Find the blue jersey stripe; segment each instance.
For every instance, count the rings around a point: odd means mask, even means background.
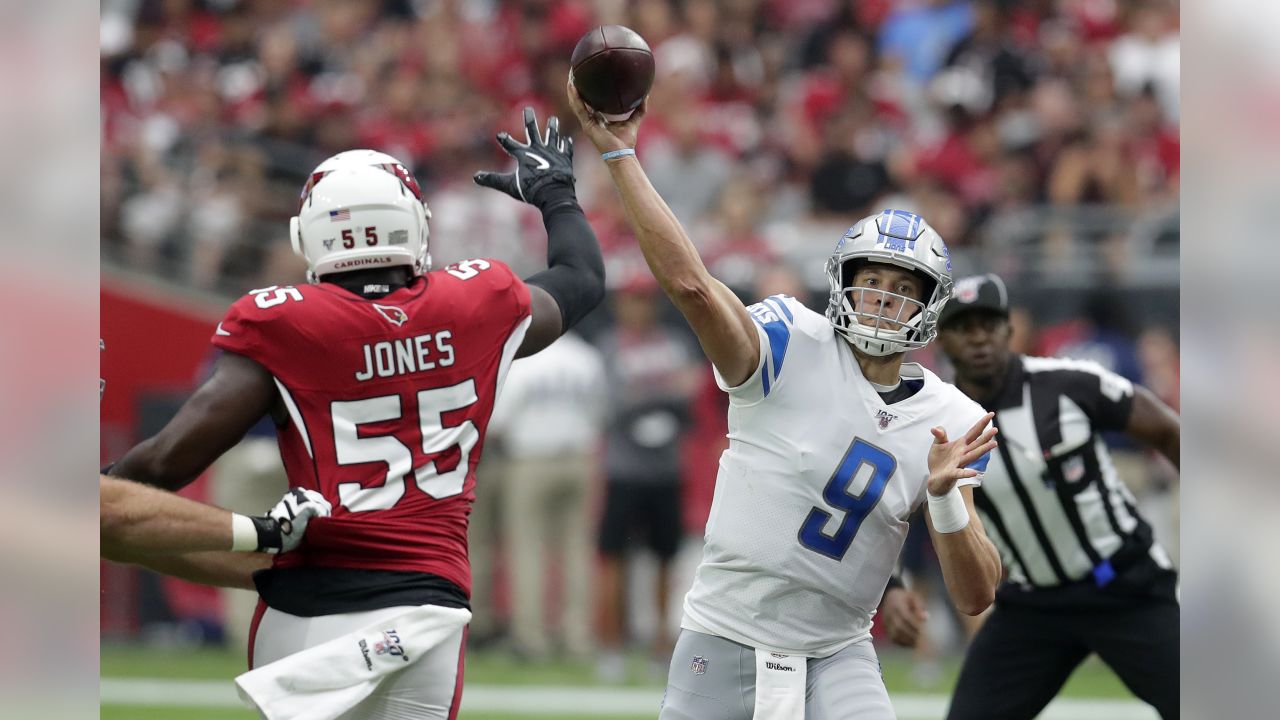
[[[770,340],[774,380],[780,375],[791,334],[791,329],[784,323],[780,321],[761,324]]]
[[[974,469],[981,473],[986,471],[992,453],[989,451],[980,458],[967,466],[965,467]]]
[[[785,317],[789,323],[794,323],[794,317],[790,310],[787,308],[782,295],[775,295],[765,299],[770,302],[770,305],[778,310]]]

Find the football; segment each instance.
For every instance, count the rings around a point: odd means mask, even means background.
[[[643,101],[651,89],[655,74],[655,61],[649,46],[639,34],[622,25],[605,25],[591,30],[579,40],[572,53],[570,77],[580,96],[587,105],[603,114],[611,122],[625,120]]]

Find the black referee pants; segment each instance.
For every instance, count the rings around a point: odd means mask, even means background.
[[[1050,610],[1014,605],[997,605],[969,647],[952,699],[948,720],[1029,720],[1037,716],[1057,693],[1075,668],[1092,652],[1097,653],[1135,695],[1155,708],[1164,720],[1179,718],[1179,606],[1172,601],[1153,600],[1131,607],[1079,610]]]

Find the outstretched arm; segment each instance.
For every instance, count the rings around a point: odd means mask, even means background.
[[[646,109],[647,100],[625,122],[611,123],[585,105],[571,82],[567,86],[570,102],[586,134],[601,153],[625,153],[605,160],[620,197],[628,223],[654,276],[693,329],[706,355],[729,385],[737,386],[750,377],[759,364],[760,341],[755,326],[742,302],[723,284],[710,275],[689,238],[671,210],[652,186],[634,154],[637,131]]]
[[[973,504],[973,486],[955,487],[960,480],[978,476],[978,471],[968,467],[996,447],[996,428],[988,426],[995,414],[987,413],[962,438],[949,442],[945,430],[940,427],[933,428],[934,442],[929,451],[928,508],[926,516],[933,543],[938,556],[947,590],[958,610],[966,615],[979,615],[994,601],[995,590],[1001,578],[1001,564],[998,552],[989,539]]]
[[[604,264],[598,242],[577,200],[574,187],[572,138],[560,136],[558,118],[550,117],[545,135],[540,134],[533,108],[524,109],[525,142],[521,143],[504,132],[497,136],[498,143],[517,161],[516,170],[510,173],[477,172],[473,179],[477,184],[495,189],[536,207],[541,211],[548,238],[547,269],[526,279],[531,295],[532,321],[516,357],[537,353],[565,333],[597,306],[604,296]]]
[[[100,544],[102,557],[117,562],[151,564],[160,557],[207,551],[254,551],[267,553],[288,552],[299,545],[311,518],[329,516],[332,507],[319,493],[295,488],[289,491],[278,504],[263,516],[249,517],[185,498],[166,491],[114,477],[100,476]]]
[[[203,585],[254,590],[253,573],[270,567],[272,563],[270,556],[261,553],[229,552],[196,552],[185,554],[149,557],[133,563],[156,572]]]

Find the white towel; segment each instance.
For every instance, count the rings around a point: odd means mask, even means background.
[[[471,614],[468,610],[424,605],[324,643],[293,654],[240,675],[235,680],[241,700],[254,708],[267,720],[332,720],[370,695],[386,677],[407,667],[470,621]]]
[[[756,687],[753,720],[804,720],[807,666],[807,657],[780,654],[756,648]]]

